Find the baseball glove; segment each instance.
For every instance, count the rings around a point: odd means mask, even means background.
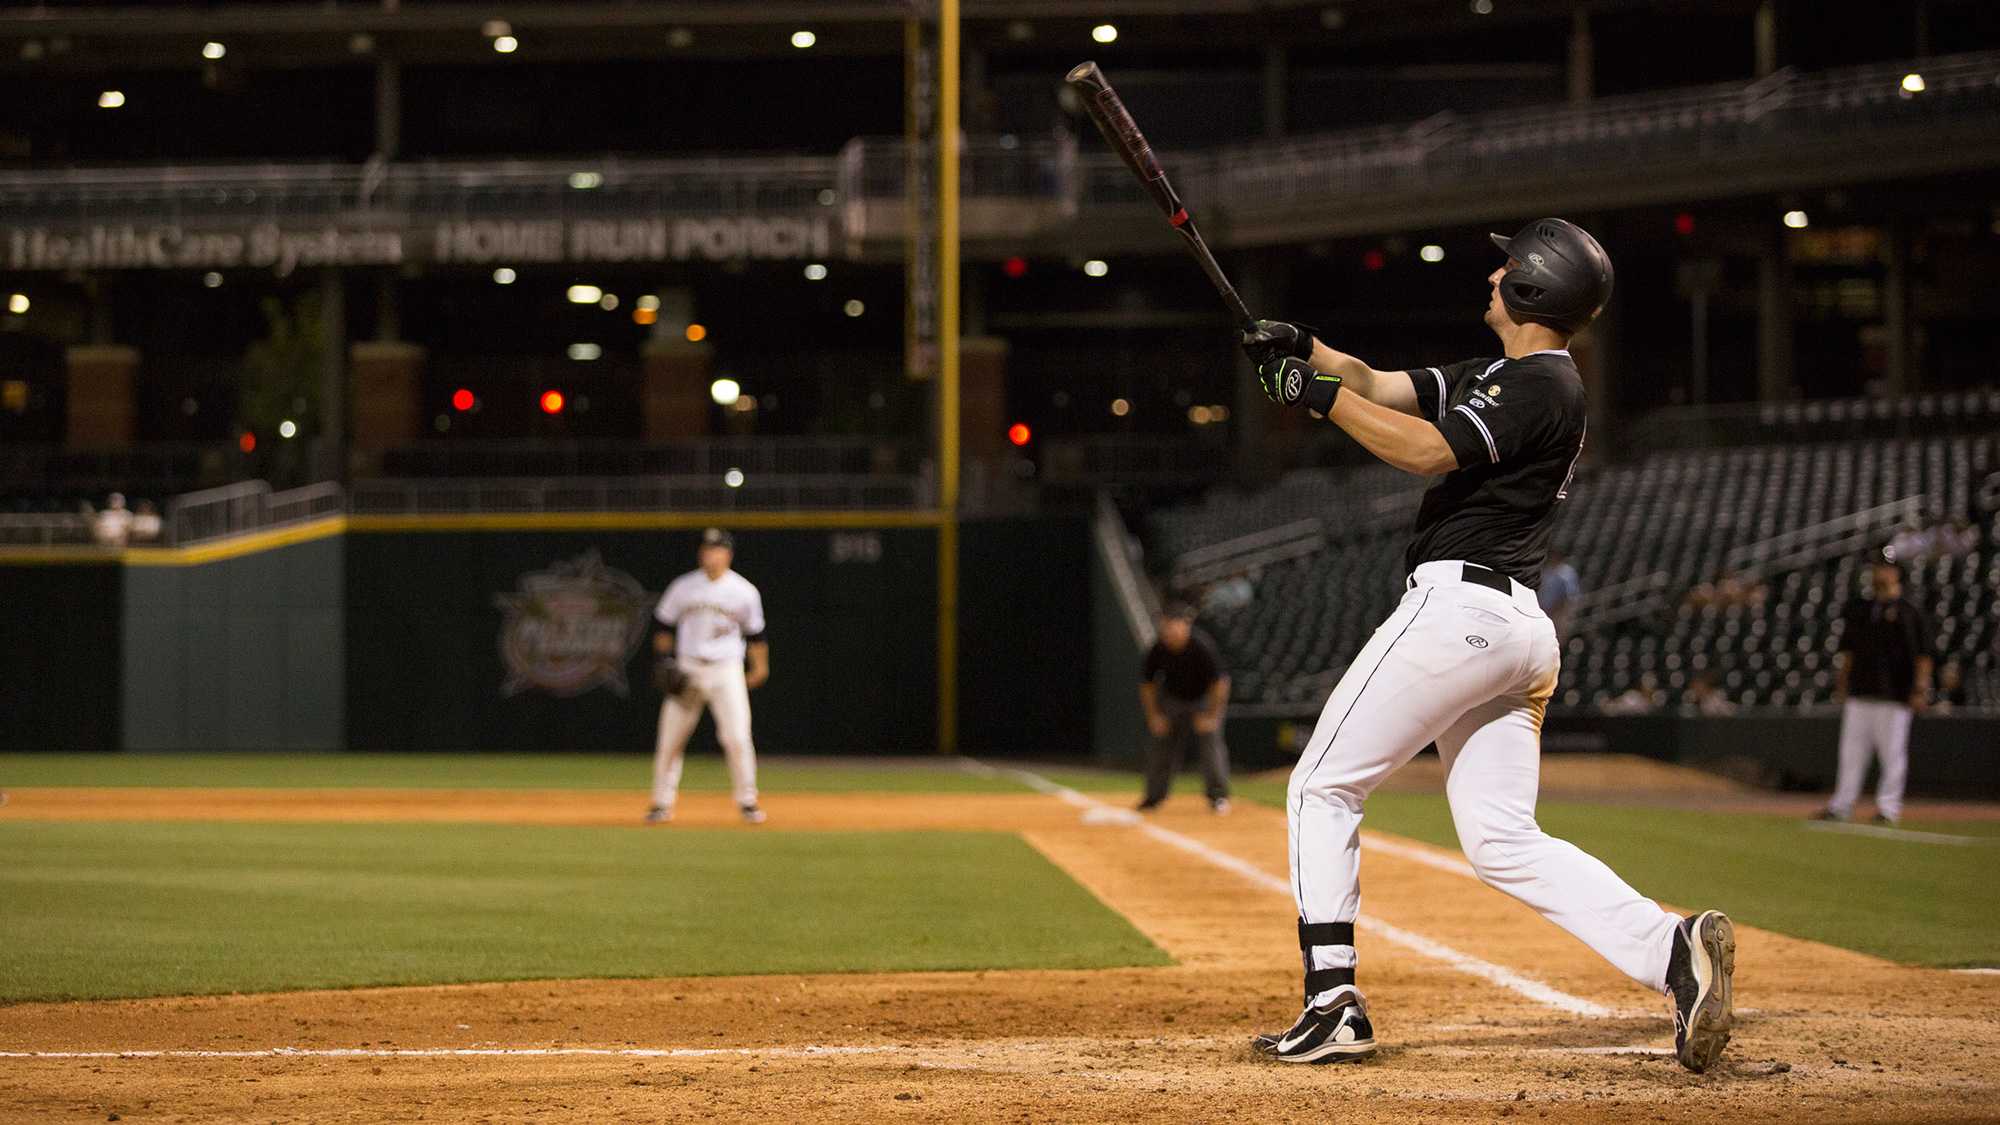
[[[672,656],[662,656],[655,660],[653,679],[656,687],[666,696],[676,696],[685,692],[691,684],[690,678]]]

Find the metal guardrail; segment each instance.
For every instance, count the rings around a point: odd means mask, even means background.
[[[806,511],[845,510],[909,510],[928,506],[930,489],[920,477],[854,476],[827,475],[753,477],[746,474],[741,485],[732,488],[716,476],[680,477],[416,479],[379,479],[354,482],[349,493],[349,511],[358,515],[585,513],[589,512],[779,510]]]
[[[168,546],[185,546],[240,534],[285,526],[341,513],[345,509],[341,486],[333,482],[318,483],[280,492],[274,491],[267,481],[246,481],[177,496],[168,502],[165,514],[163,542]]]
[[[1173,564],[1171,583],[1177,587],[1197,585],[1260,566],[1317,553],[1325,548],[1327,540],[1320,519],[1308,518],[1241,536],[1184,553]]]
[[[1864,549],[1871,544],[1879,545],[1881,537],[1906,521],[1923,517],[1930,498],[1917,494],[1731,549],[1724,557],[1725,571],[1746,578],[1760,578],[1769,574],[1804,567]]]
[[[90,545],[95,543],[94,518],[75,513],[35,514],[9,513],[0,515],[0,544],[26,546],[57,546]]]
[[[1930,435],[1946,432],[2000,429],[2000,389],[1978,388],[1881,398],[1851,398],[1805,401],[1727,404],[1696,407],[1668,407],[1650,412],[1633,424],[1627,444],[1634,449],[1648,450],[1786,441],[1843,440],[1851,437],[1903,433]]]

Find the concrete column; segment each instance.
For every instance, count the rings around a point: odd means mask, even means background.
[[[401,108],[400,63],[389,59],[380,59],[376,68],[375,129],[375,154],[392,161],[399,155]]]
[[[65,423],[65,448],[73,451],[127,447],[134,439],[136,416],[134,386],[141,354],[132,347],[93,344],[68,348],[66,355],[67,381],[67,405]]]
[[[647,441],[660,442],[706,437],[711,433],[711,403],[709,391],[713,352],[706,343],[688,343],[683,340],[655,339],[644,346],[643,436]]]
[[[1753,14],[1753,49],[1755,76],[1761,78],[1772,74],[1777,68],[1777,23],[1776,0],[1762,0]]]
[[[349,469],[357,474],[374,470],[383,452],[413,443],[417,439],[422,421],[421,379],[427,356],[424,347],[403,342],[373,341],[354,343],[349,349],[353,398],[348,431]]]
[[[1590,28],[1588,11],[1582,5],[1573,9],[1571,30],[1568,42],[1567,75],[1569,100],[1573,103],[1589,102],[1594,96],[1594,42]]]
[[[1888,262],[1883,294],[1885,341],[1885,391],[1891,395],[1903,395],[1917,388],[1915,332],[1911,317],[1912,303],[1910,268],[1912,237],[1909,223],[1900,217],[1891,221],[1888,230]]]
[[[1793,271],[1782,236],[1772,235],[1763,246],[1759,262],[1758,303],[1758,384],[1760,402],[1784,401],[1796,397],[1794,366],[1794,342],[1795,316],[1793,296]]]
[[[321,275],[321,314],[324,343],[322,348],[319,403],[321,412],[317,451],[314,461],[314,479],[319,481],[341,479],[345,465],[345,429],[347,409],[347,348],[349,332],[347,324],[344,275],[338,268],[326,268]]]
[[[1272,44],[1265,48],[1262,71],[1263,85],[1263,132],[1266,137],[1280,137],[1287,131],[1289,71],[1287,51],[1282,45]]]

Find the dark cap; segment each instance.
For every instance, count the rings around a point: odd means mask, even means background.
[[[704,548],[711,547],[720,547],[733,549],[734,543],[732,535],[724,529],[711,527],[704,530],[701,537],[700,546]]]
[[[1187,602],[1179,600],[1173,600],[1164,604],[1162,610],[1162,618],[1192,621],[1198,617],[1198,612],[1195,606]]]

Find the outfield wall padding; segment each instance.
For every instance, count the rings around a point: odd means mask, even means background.
[[[15,751],[68,751],[108,749],[118,746],[121,726],[120,639],[124,570],[112,560],[49,565],[0,565],[5,604],[0,610],[0,749]]]

